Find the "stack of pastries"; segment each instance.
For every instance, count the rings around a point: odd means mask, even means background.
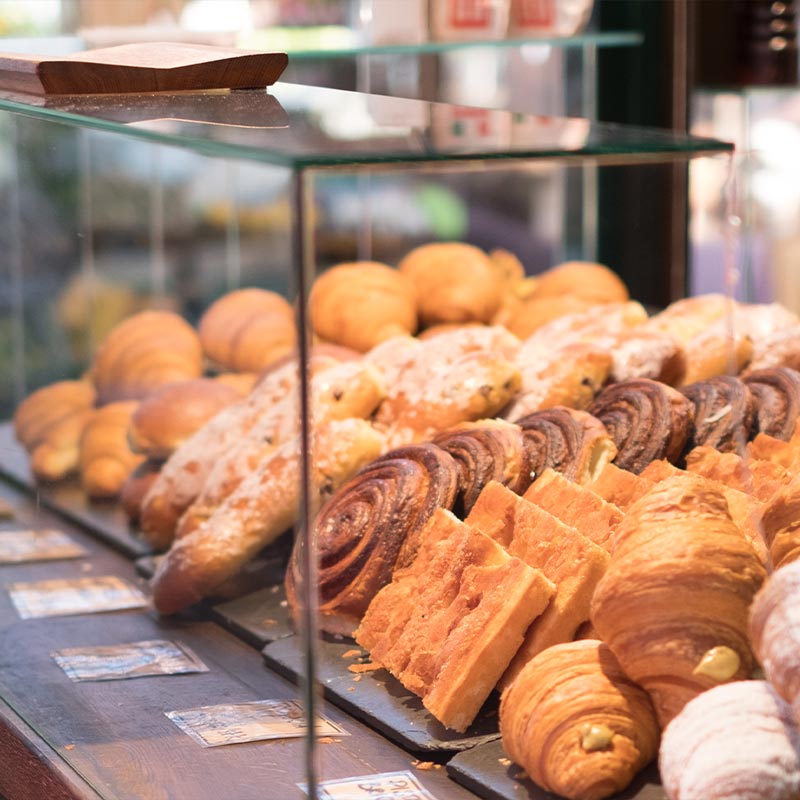
[[[304,455],[293,314],[286,302],[250,289],[230,293],[210,307],[195,332],[181,321],[130,320],[107,338],[86,380],[69,384],[64,414],[51,414],[49,400],[36,392],[17,411],[15,428],[35,464],[55,461],[60,470],[36,474],[52,480],[90,461],[81,443],[103,438],[125,452],[123,498],[148,542],[165,553],[152,582],[159,611],[174,613],[211,594],[298,520],[301,474],[311,475],[312,537],[319,560],[318,600],[323,630],[352,636],[445,725],[463,732],[495,689],[502,691],[500,727],[507,753],[541,786],[570,798],[603,798],[622,790],[657,753],[661,734],[703,697],[750,680],[769,650],[748,620],[753,598],[800,557],[800,430],[800,319],[779,305],[740,304],[717,294],[683,300],[650,317],[611,269],[574,261],[528,279],[513,254],[442,242],[412,250],[395,269],[372,261],[339,265],[322,274],[311,291],[309,311],[315,339],[308,363],[307,428],[311,452]],[[298,537],[285,575],[291,611],[299,615],[305,597],[305,537]],[[798,713],[796,649],[769,691]],[[685,758],[671,756],[667,735],[660,759],[673,784]],[[772,612],[779,640],[793,612]],[[110,497],[121,486],[94,490],[86,476],[87,492]],[[695,796],[668,787],[671,798]],[[101,434],[114,420],[115,436]]]

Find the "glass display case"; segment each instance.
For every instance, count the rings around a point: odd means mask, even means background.
[[[505,428],[547,406],[526,383],[563,366],[579,369],[574,409],[585,409],[615,369],[607,353],[590,352],[590,366],[578,367],[590,344],[603,351],[617,334],[610,309],[643,325],[669,268],[639,235],[638,219],[620,219],[608,194],[599,199],[597,175],[630,172],[646,194],[649,177],[688,159],[728,174],[732,148],[719,140],[568,118],[544,117],[281,83],[265,91],[136,96],[0,97],[0,242],[0,410],[0,499],[9,506],[1,537],[16,529],[60,529],[79,550],[8,559],[0,619],[2,726],[3,753],[35,752],[32,782],[56,781],[65,797],[124,798],[231,795],[238,797],[545,797],[501,749],[494,685],[514,654],[498,665],[494,653],[511,647],[494,628],[517,625],[521,638],[531,620],[513,610],[520,581],[535,589],[534,571],[509,557],[498,544],[478,566],[507,593],[501,603],[487,584],[458,602],[481,615],[486,640],[454,643],[434,637],[460,628],[457,620],[439,619],[429,642],[399,639],[421,682],[438,648],[473,649],[481,658],[450,675],[455,687],[438,705],[403,669],[380,669],[388,622],[451,591],[417,576],[354,634],[366,595],[340,602],[349,569],[360,570],[369,506],[387,504],[380,526],[389,530],[422,512],[419,499],[455,512],[442,523],[464,536],[467,500],[418,476],[421,469],[443,473],[444,447],[430,443],[450,427],[503,415]],[[88,482],[89,424],[111,405],[128,415],[115,445],[132,451],[125,477],[149,462],[160,470],[130,521],[116,494]],[[620,275],[584,262],[565,290],[544,292],[557,263],[593,261],[599,234],[618,236],[640,272]],[[79,429],[51,444],[73,463],[58,474],[40,471],[35,453],[41,416],[66,417],[75,405]],[[164,462],[144,439],[192,423],[196,396],[212,393],[224,396]],[[148,435],[144,406],[178,382],[204,380],[168,413],[156,405]],[[633,375],[679,384],[701,376],[661,359],[655,373],[633,356]],[[554,339],[532,341],[538,328],[576,315],[597,327],[562,351],[571,328],[554,326]],[[657,771],[650,766],[624,796],[661,797]],[[724,272],[715,285],[718,329],[734,317]],[[736,338],[721,332],[720,371],[742,366]],[[60,383],[82,386],[82,397],[59,395],[32,409],[36,393]],[[486,670],[494,681],[476,702],[465,679]],[[17,800],[22,771],[0,775],[0,794]],[[372,469],[382,473],[346,510],[338,506],[343,492],[359,493]],[[186,484],[215,470],[220,484],[201,483],[179,510]],[[377,559],[390,567],[407,532]],[[523,374],[516,358],[526,346],[532,354]],[[542,578],[543,603],[555,590]],[[528,484],[541,468],[527,465]]]

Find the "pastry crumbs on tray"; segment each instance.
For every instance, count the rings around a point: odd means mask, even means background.
[[[511,761],[510,759],[503,757],[504,758],[499,758],[498,761],[502,766],[510,766],[512,762]]]
[[[364,652],[359,649],[355,648],[354,649],[350,649],[343,653],[341,657],[344,658],[351,658],[361,656]]]
[[[359,682],[361,680],[361,676],[359,675],[357,675],[353,677],[353,681],[355,682]]]
[[[324,744],[339,743],[340,740],[330,737],[319,737],[317,740],[318,743]]]
[[[371,662],[361,664],[352,664],[348,665],[348,670],[355,673],[359,673],[373,671],[380,669],[381,665]]]
[[[440,767],[441,766],[430,761],[418,761],[414,760],[416,761],[412,761],[412,766],[416,769],[424,771]]]

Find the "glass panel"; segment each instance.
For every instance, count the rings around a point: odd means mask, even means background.
[[[690,137],[667,131],[632,128],[583,120],[531,116],[504,111],[480,109],[286,84],[273,86],[268,93],[259,91],[147,96],[50,97],[38,99],[5,96],[0,107],[75,124],[82,124],[187,147],[214,155],[239,157],[293,167],[490,158],[541,158],[557,156],[591,156],[608,159],[630,156],[669,158],[671,154],[694,154],[731,148],[708,138]]]

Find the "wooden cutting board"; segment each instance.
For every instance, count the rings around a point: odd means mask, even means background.
[[[273,84],[285,69],[288,59],[286,53],[266,53],[180,43],[140,43],[86,51],[62,57],[47,57],[0,53],[0,89],[39,95],[46,94],[107,94],[226,89],[262,88]]]

